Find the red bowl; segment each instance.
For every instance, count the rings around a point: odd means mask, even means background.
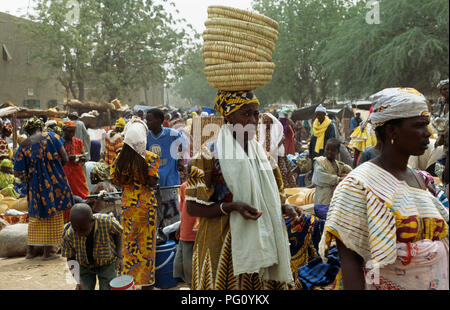
[[[27,223],[28,215],[28,213],[20,215],[0,215],[0,218],[2,218],[8,222],[10,224]]]

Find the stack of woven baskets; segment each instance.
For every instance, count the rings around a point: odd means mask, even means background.
[[[265,85],[271,80],[275,66],[271,58],[279,35],[278,31],[279,27],[277,22],[265,16],[242,10],[223,6],[209,6],[208,11],[208,19],[205,23],[206,29],[203,34],[204,45],[202,51],[202,55],[205,61],[204,73],[211,86],[220,90],[229,91],[249,91]]]

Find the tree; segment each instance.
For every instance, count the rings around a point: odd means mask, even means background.
[[[48,46],[37,55],[51,67],[61,70],[59,80],[70,92],[75,99],[84,100],[86,85],[93,89],[92,94],[96,95],[98,99],[109,100],[119,97],[125,93],[142,87],[146,89],[150,81],[162,83],[170,82],[169,75],[184,51],[183,48],[189,39],[183,30],[176,30],[182,21],[174,19],[172,15],[166,12],[161,2],[149,0],[62,0],[58,1],[38,0],[36,10],[38,15],[32,19],[36,22],[29,30],[33,36],[45,37]],[[74,9],[70,4],[76,4],[80,14],[70,15]]]
[[[324,75],[337,82],[336,94],[350,98],[363,98],[384,88],[391,87],[413,87],[426,94],[431,93],[440,79],[448,78],[449,56],[449,2],[444,0],[431,0],[427,1],[413,0],[384,0],[379,3],[380,13],[380,24],[370,24],[366,22],[366,15],[371,7],[364,0],[357,5],[358,14],[352,18],[346,21],[332,32],[332,37],[326,45],[320,56]]]
[[[34,57],[38,58],[50,67],[60,73],[58,79],[61,83],[72,96],[80,100],[84,100],[86,81],[89,79],[90,69],[89,61],[94,45],[95,22],[99,17],[94,10],[89,9],[95,4],[95,0],[84,0],[79,12],[79,18],[81,22],[76,25],[72,24],[73,20],[68,17],[71,9],[68,0],[59,1],[39,0],[35,9],[37,12],[37,16],[29,16],[34,23],[28,24],[26,29],[33,38],[41,38],[43,44],[36,49]]]
[[[217,90],[210,85],[207,81],[203,70],[205,66],[201,51],[201,46],[197,44],[190,48],[183,59],[183,64],[179,68],[179,76],[178,81],[174,84],[174,89],[179,95],[181,97],[188,100],[191,106],[199,105],[202,106],[211,106],[214,104],[214,100],[217,94]]]
[[[331,37],[331,30],[353,15],[353,2],[349,0],[305,0],[301,1],[279,0],[254,0],[253,5],[255,10],[277,21],[280,25],[280,35],[273,56],[273,60],[276,65],[273,80],[265,86],[256,90],[256,94],[264,103],[273,103],[281,99],[293,101],[299,107],[304,106],[306,102],[318,103],[323,102],[330,94],[328,90],[331,82],[327,74],[323,74],[322,64],[319,59],[319,54]]]

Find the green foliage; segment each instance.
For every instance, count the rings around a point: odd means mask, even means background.
[[[70,8],[66,8],[68,0],[57,1],[45,0],[38,0],[36,9],[38,14],[34,19],[35,23],[29,30],[32,35],[44,37],[48,43],[46,49],[40,51],[39,56],[53,68],[62,69],[59,79],[75,98],[83,100],[85,87],[93,89],[91,93],[104,100],[111,100],[137,88],[148,87],[150,81],[162,83],[170,83],[170,75],[184,51],[185,44],[190,40],[184,30],[177,30],[182,21],[174,19],[172,15],[166,12],[161,2],[149,0],[77,0],[80,5],[79,22],[73,23],[67,18]]]
[[[207,106],[212,107],[214,104],[214,100],[217,94],[217,90],[210,85],[207,81],[203,70],[205,65],[201,53],[201,46],[195,44],[186,54],[183,59],[183,63],[179,68],[179,80],[174,84],[174,89],[178,94],[181,97],[189,101],[191,106]]]
[[[276,67],[273,79],[270,83],[255,92],[262,102],[269,104],[282,100],[291,100],[300,107],[309,102],[315,104],[323,101],[329,94],[328,88],[331,82],[327,75],[323,73],[323,69],[319,57],[320,52],[331,37],[331,30],[337,27],[346,19],[352,16],[353,10],[351,9],[352,1],[342,0],[307,0],[301,1],[279,0],[253,0],[253,6],[255,10],[277,21],[280,25],[280,37],[277,42],[273,57]]]
[[[338,83],[335,94],[349,98],[361,98],[387,87],[413,87],[426,94],[431,94],[440,79],[448,78],[449,56],[449,2],[445,0],[381,0],[380,5],[380,24],[367,24],[364,17],[370,8],[364,8],[365,2],[360,3],[358,14],[333,31],[333,38],[327,44],[321,55],[321,61],[324,68],[323,72]]]

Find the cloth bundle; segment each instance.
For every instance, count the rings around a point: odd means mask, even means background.
[[[279,27],[277,22],[265,16],[242,10],[223,6],[209,6],[208,11],[208,19],[205,23],[206,29],[203,34],[204,45],[202,49],[202,55],[205,61],[204,74],[212,87],[225,91],[251,91],[268,83],[272,78],[275,66],[271,58],[279,35],[278,31]]]

